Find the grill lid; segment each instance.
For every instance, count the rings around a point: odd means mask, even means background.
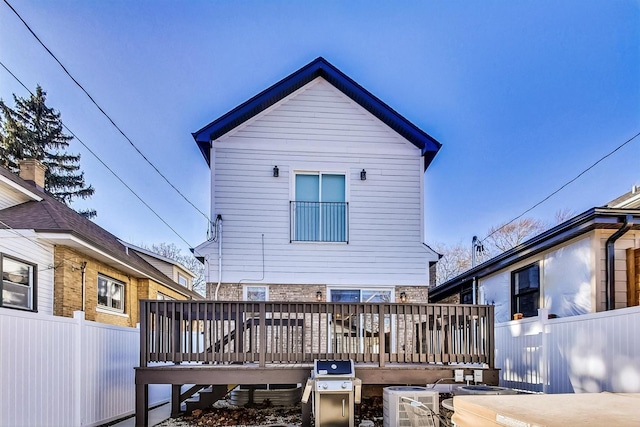
[[[328,376],[332,375],[351,376],[355,376],[353,360],[314,360],[314,376]]]

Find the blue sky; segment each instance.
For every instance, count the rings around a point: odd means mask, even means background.
[[[506,222],[534,205],[610,151],[640,131],[640,1],[609,0],[591,1],[315,1],[53,1],[9,0],[25,21],[158,169],[200,210],[209,213],[209,170],[190,134],[320,55],[444,145],[426,174],[426,243],[470,244],[473,234],[483,237],[490,226]],[[0,60],[33,90],[38,83],[48,92],[49,105],[61,111],[64,123],[181,235],[174,234],[76,141],[70,151],[82,154],[81,166],[97,193],[89,202],[76,205],[97,208],[99,225],[133,244],[172,242],[186,249],[206,239],[206,219],[164,182],[70,80],[5,4],[0,2]],[[551,222],[556,211],[567,208],[577,214],[594,206],[600,206],[640,183],[640,138],[630,143],[527,215]],[[28,95],[13,78],[0,68],[0,97],[12,105],[11,94]]]

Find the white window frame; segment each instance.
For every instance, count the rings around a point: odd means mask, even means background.
[[[99,309],[111,311],[117,313],[125,313],[126,305],[126,287],[125,283],[112,278],[103,274],[99,274],[97,282],[97,289],[98,299],[97,306]],[[107,291],[112,287],[110,286],[115,286],[121,288],[121,300],[122,306],[121,308],[113,307],[113,300],[111,295],[107,292],[107,304],[100,304],[100,280],[104,280],[107,285]]]
[[[243,301],[249,301],[253,302],[262,301],[269,301],[269,287],[265,285],[247,284],[248,285],[243,285]],[[250,288],[261,288],[264,292],[265,299],[263,300],[249,300],[249,295],[251,291]]]
[[[178,272],[177,275],[178,278],[177,283],[186,288],[189,288],[189,281],[187,276],[182,274],[183,273]],[[184,283],[180,281],[183,280],[184,282]]]
[[[320,199],[321,199],[322,189],[322,175],[340,175],[344,176],[345,194],[345,201],[347,212],[345,220],[346,234],[346,241],[324,241],[320,240],[316,241],[292,240],[291,243],[302,244],[348,244],[349,239],[350,221],[349,209],[350,201],[350,175],[348,170],[340,169],[336,170],[326,169],[304,168],[297,169],[291,169],[289,174],[290,178],[290,196],[289,200],[296,202],[296,175],[313,175],[319,177],[319,186],[318,190]],[[291,223],[290,227],[294,226],[293,225],[294,218],[290,218]]]
[[[175,300],[177,299],[170,296],[158,291],[156,299],[159,300]]]
[[[334,302],[332,299],[332,291],[338,291],[342,290],[347,291],[360,291],[359,302],[369,302],[367,301],[362,301],[362,296],[364,292],[370,292],[374,293],[373,297],[375,293],[382,292],[389,293],[389,302],[395,302],[395,289],[392,287],[365,287],[361,288],[357,287],[327,287],[327,297],[330,302]],[[385,315],[385,328],[388,327],[391,334],[391,348],[395,350],[397,343],[394,331],[396,330],[396,319],[394,315]],[[364,329],[359,330],[360,338],[360,351],[364,352]],[[385,329],[383,333],[379,333],[379,339],[384,339]],[[358,303],[354,301],[350,302],[348,301],[344,304],[353,303]],[[361,321],[360,324],[364,325],[366,322]],[[330,347],[333,340],[329,340]]]
[[[0,279],[3,281],[0,284],[1,295],[0,302],[0,307],[30,311],[36,311],[37,295],[37,265],[16,257],[2,253],[0,253]],[[21,264],[27,268],[28,274],[28,285],[11,280],[10,271],[5,272],[6,260],[17,264]],[[9,287],[26,288],[27,291],[26,295],[27,299],[26,306],[17,304],[13,304],[9,302],[5,302],[5,292],[8,300],[8,296],[11,292],[4,287]]]

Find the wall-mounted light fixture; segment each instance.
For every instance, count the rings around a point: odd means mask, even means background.
[[[316,300],[319,302],[323,301],[322,300],[322,293],[321,291],[317,291],[316,294]]]
[[[360,179],[364,181],[365,179],[366,181],[366,171],[367,170],[363,169],[362,170],[360,173]]]
[[[279,177],[279,169],[277,165],[275,167],[274,165],[273,172],[273,177]]]
[[[407,296],[406,292],[402,291],[399,296],[402,303],[405,303],[407,300]]]

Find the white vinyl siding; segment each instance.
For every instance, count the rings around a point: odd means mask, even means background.
[[[49,314],[53,314],[53,293],[54,269],[53,246],[38,239],[36,234],[30,230],[0,230],[0,252],[14,259],[21,260],[37,266],[35,290],[37,295],[36,310],[40,313]]]
[[[0,210],[20,204],[32,200],[30,197],[14,188],[12,188],[7,184],[0,182],[0,185],[3,186],[3,189],[0,193]],[[0,179],[8,181],[8,178],[1,177]]]
[[[222,282],[229,283],[261,276],[263,271],[261,237],[264,233],[264,281],[270,283],[294,284],[395,285],[428,285],[428,252],[424,249],[422,220],[423,160],[418,149],[322,79],[318,79],[214,143],[212,154],[212,205],[223,218],[222,248],[223,256]],[[341,245],[329,243],[290,244],[290,217],[289,204],[293,196],[294,176],[297,171],[321,171],[346,173],[346,199],[349,203],[349,242]],[[198,248],[199,253],[208,253],[209,281],[217,281],[217,243],[213,242]],[[280,170],[279,177],[273,177],[273,168],[277,164]],[[367,171],[367,180],[359,180],[362,169]]]

